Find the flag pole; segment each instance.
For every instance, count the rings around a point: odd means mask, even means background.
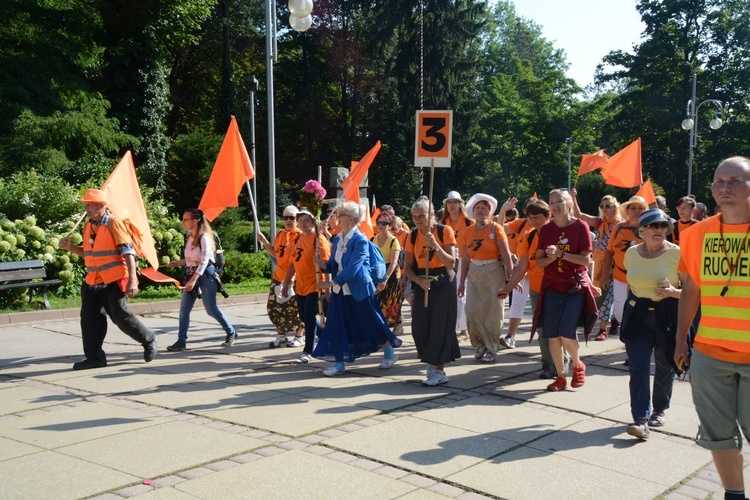
[[[246,176],[246,181],[245,181],[249,196],[253,213],[254,230],[256,234],[260,231],[255,201],[253,195],[253,193],[249,181]],[[275,214],[271,214],[272,218]]]
[[[430,233],[432,228],[432,219],[431,215],[433,210],[432,203],[434,183],[434,158],[431,158],[430,175],[430,180],[428,204],[427,221],[428,221],[427,228],[427,233]],[[425,271],[425,278],[429,279],[429,271],[431,256],[428,249]],[[425,290],[424,299],[424,307],[428,308],[428,299],[429,289]]]
[[[82,213],[75,225],[65,236],[65,237],[69,237],[77,228],[81,223],[86,215],[86,212]]]

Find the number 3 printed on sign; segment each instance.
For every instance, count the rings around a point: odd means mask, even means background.
[[[445,117],[431,117],[425,116],[422,123],[426,128],[424,134],[425,140],[421,140],[421,149],[422,149],[429,153],[438,153],[445,148],[447,142],[447,138],[445,134],[445,130],[447,123]]]

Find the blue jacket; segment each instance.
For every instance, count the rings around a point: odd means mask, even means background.
[[[365,236],[357,228],[346,245],[346,250],[342,256],[342,267],[340,270],[335,260],[337,248],[341,241],[341,234],[334,237],[332,246],[331,257],[326,266],[326,272],[332,274],[332,281],[341,286],[347,284],[351,293],[355,300],[362,301],[368,297],[375,294],[375,287],[369,274],[369,255],[368,242]]]

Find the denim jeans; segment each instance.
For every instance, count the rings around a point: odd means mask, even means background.
[[[198,279],[197,286],[200,290],[205,310],[213,318],[217,320],[227,335],[235,335],[235,330],[221,310],[218,307],[216,301],[217,290],[218,286],[213,273],[213,266],[209,266],[204,273]],[[193,308],[196,298],[196,294],[192,292],[183,291],[181,299],[179,318],[178,341],[187,342],[187,333],[190,322],[190,314]]]
[[[627,341],[625,345],[629,361],[630,381],[631,412],[634,420],[648,420],[651,414],[651,401],[653,405],[653,413],[660,413],[669,408],[675,374],[665,355],[667,344],[666,333],[657,329],[653,311],[649,311],[645,318],[635,338]],[[654,356],[655,368],[653,387],[653,401],[650,392],[650,367],[652,351]]]

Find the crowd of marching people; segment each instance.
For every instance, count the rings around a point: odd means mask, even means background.
[[[270,240],[260,232],[257,238],[276,264],[267,300],[268,315],[276,330],[268,347],[302,347],[296,362],[305,365],[315,358],[332,362],[322,373],[330,378],[346,373],[346,364],[382,350],[381,370],[393,368],[404,333],[404,306],[411,309],[411,331],[418,358],[425,366],[423,385],[432,386],[448,383],[447,365],[461,357],[460,342],[469,342],[478,363],[497,363],[502,349],[513,349],[527,299],[531,306],[531,339],[538,334],[541,360],[540,378],[551,380],[545,389],[555,392],[585,386],[587,369],[578,349],[580,336],[600,342],[618,334],[626,349],[632,419],[626,433],[645,441],[651,428],[665,426],[675,377],[691,367],[693,397],[700,421],[697,443],[711,451],[729,498],[744,498],[742,479],[742,439],[750,430],[750,348],[749,329],[750,159],[735,156],[722,162],[715,171],[712,189],[718,215],[706,219],[706,206],[689,195],[676,201],[676,219],[670,216],[663,196],[651,203],[637,195],[621,203],[612,195],[602,196],[595,216],[584,213],[578,203],[576,189],[552,189],[546,201],[533,196],[520,207],[515,197],[501,204],[490,194],[474,193],[466,202],[458,191],[448,192],[437,215],[431,200],[422,195],[401,218],[387,204],[378,211],[371,239],[360,230],[368,214],[363,206],[349,201],[335,205],[324,221],[307,209],[289,205],[283,211],[283,228]],[[127,299],[136,295],[134,232],[128,220],[111,216],[104,191],[89,190],[82,200],[88,216],[81,247],[63,237],[59,247],[84,257],[88,273],[83,287],[81,317],[85,359],[72,367],[78,371],[107,366],[103,345],[108,318],[143,346],[146,363],[157,355],[157,337],[127,310]],[[185,266],[185,278],[180,307],[178,339],[168,351],[187,350],[190,313],[197,298],[202,297],[207,313],[219,323],[226,335],[223,347],[232,347],[239,336],[217,305],[215,295],[221,291],[213,232],[202,210],[187,209],[181,219],[188,235],[182,259],[169,262],[169,267]]]

